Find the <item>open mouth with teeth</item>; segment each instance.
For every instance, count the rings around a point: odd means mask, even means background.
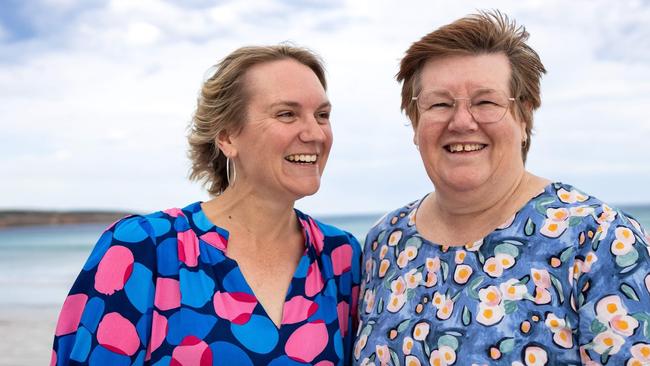
[[[290,162],[295,164],[306,165],[311,165],[315,164],[318,158],[318,154],[293,154],[285,157],[284,159]]]
[[[464,153],[478,151],[483,149],[488,145],[482,144],[478,144],[472,143],[474,144],[453,144],[445,145],[444,147],[448,152],[455,153]]]

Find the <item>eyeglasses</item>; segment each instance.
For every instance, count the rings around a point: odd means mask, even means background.
[[[509,97],[502,91],[490,89],[480,89],[474,92],[467,98],[458,98],[453,96],[449,91],[442,89],[431,89],[420,92],[419,96],[411,97],[416,103],[422,119],[432,122],[446,122],[450,121],[454,114],[459,100],[466,100],[468,111],[476,122],[481,123],[493,123],[502,120],[509,108],[511,102],[515,101],[515,98]]]

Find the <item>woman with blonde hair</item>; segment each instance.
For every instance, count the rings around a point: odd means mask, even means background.
[[[231,53],[218,64],[215,73],[203,85],[189,135],[192,179],[203,180],[214,198],[206,202],[195,202],[183,208],[172,208],[147,215],[126,217],[109,227],[100,238],[66,300],[56,327],[52,364],[159,365],[340,365],[349,364],[359,283],[359,248],[354,236],[316,220],[294,208],[295,200],[316,193],[332,144],[330,117],[331,106],[327,96],[324,70],[319,57],[306,49],[285,45],[262,47],[243,47]]]

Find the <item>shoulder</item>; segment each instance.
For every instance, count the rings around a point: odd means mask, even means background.
[[[645,231],[637,220],[619,208],[607,203],[596,197],[568,184],[560,183],[553,183],[552,187],[557,197],[557,201],[563,208],[568,209],[571,216],[585,217],[591,217],[593,225],[601,228],[602,232],[600,234],[602,240],[609,233],[607,229],[613,225],[628,227],[643,237],[645,237]]]
[[[146,255],[149,247],[155,248],[161,243],[168,238],[176,238],[177,233],[192,229],[189,221],[187,208],[191,208],[192,204],[183,209],[175,208],[167,209],[146,214],[140,214],[127,216],[111,224],[102,234],[96,244],[91,255],[91,259],[99,259],[104,256],[109,249],[116,246],[125,247],[135,255]]]
[[[553,238],[570,236],[570,233],[586,235],[588,239],[593,239],[594,235],[597,239],[603,239],[608,232],[609,227],[613,225],[627,225],[640,232],[642,231],[640,223],[619,209],[569,184],[556,182],[549,185],[539,194],[531,200],[518,217],[520,221],[535,217],[542,219],[540,233],[546,237]]]
[[[112,224],[106,231],[111,232],[114,240],[133,243],[142,241],[151,240],[155,243],[158,238],[181,231],[185,231],[190,229],[189,223],[192,213],[191,209],[197,204],[192,204],[182,209],[178,208],[171,208],[146,214],[131,215],[123,218]]]
[[[627,278],[642,267],[647,268],[650,263],[650,252],[648,244],[650,238],[645,230],[638,221],[618,208],[602,201],[598,198],[569,185],[554,182],[553,188],[561,205],[554,210],[565,209],[569,217],[565,219],[569,227],[575,226],[573,245],[577,247],[575,258],[575,270],[580,272],[573,275],[578,277],[582,274],[590,274],[586,278],[600,277],[604,281],[611,281],[614,274]],[[600,283],[601,288],[606,288],[605,283]]]

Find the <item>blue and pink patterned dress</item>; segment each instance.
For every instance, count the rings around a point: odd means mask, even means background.
[[[650,365],[650,238],[637,221],[568,185],[553,182],[512,217],[483,239],[463,246],[443,246],[430,242],[421,236],[416,227],[416,213],[421,200],[389,213],[373,227],[367,237],[363,254],[364,267],[359,308],[361,321],[354,349],[354,365],[514,365]]]
[[[56,330],[51,364],[98,365],[314,365],[325,366],[349,364],[351,357],[360,271],[359,264],[360,248],[353,236],[336,228],[321,223],[296,210],[305,235],[305,251],[292,278],[284,306],[282,322],[279,328],[272,322],[246,282],[236,262],[226,256],[228,232],[210,223],[198,202],[181,209],[171,209],[144,216],[134,216],[123,219],[111,226],[100,238],[64,303]]]

